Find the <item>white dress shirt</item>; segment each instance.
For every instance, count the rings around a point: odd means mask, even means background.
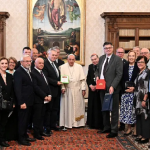
[[[104,79],[103,71],[104,69],[104,65],[107,59],[108,57],[109,59],[108,60],[108,64],[110,60],[112,55],[109,56],[106,56],[106,57],[102,66],[101,75],[100,74],[100,79]]]
[[[31,80],[32,82],[32,80],[29,69],[24,68],[22,65],[21,66],[28,74]]]

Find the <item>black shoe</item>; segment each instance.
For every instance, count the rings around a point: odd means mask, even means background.
[[[141,138],[141,140],[137,142],[140,144],[144,144],[149,142],[149,139],[142,140]]]
[[[121,131],[125,130],[125,127],[124,126],[120,126],[119,129],[119,131]]]
[[[125,136],[129,136],[132,132],[131,130],[129,133],[124,133]]]
[[[43,140],[45,139],[41,136],[35,136],[33,137],[39,140]]]
[[[112,133],[112,132],[105,137],[107,138],[113,138],[118,136],[118,133]]]
[[[49,137],[51,136],[51,134],[44,132],[40,134],[42,135],[40,136],[44,136]]]
[[[31,143],[27,141],[19,141],[19,144],[27,146],[31,146]]]
[[[102,133],[100,134],[105,133],[110,133],[112,131],[110,130],[101,130],[103,131],[100,130],[96,132],[98,133]]]
[[[26,141],[31,142],[33,142],[37,140],[34,138],[27,138]]]
[[[0,145],[3,147],[9,147],[10,145],[4,141],[2,142],[0,142]]]
[[[51,127],[51,130],[60,131],[61,131],[61,128],[59,127]]]
[[[141,141],[142,138],[137,137],[137,138],[134,140],[138,142]]]
[[[132,137],[137,137],[139,135],[133,134],[132,133]]]

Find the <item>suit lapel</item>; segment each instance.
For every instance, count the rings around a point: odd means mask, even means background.
[[[114,60],[114,55],[113,53],[108,64],[107,68],[106,69],[106,73],[107,71],[113,62]]]
[[[31,81],[32,78],[31,77],[30,79],[31,75],[29,77],[29,74],[20,66],[24,73],[29,79],[32,83],[32,79]]]
[[[101,59],[101,61],[99,67],[99,74],[101,75],[102,66],[106,57],[106,55],[103,55]]]

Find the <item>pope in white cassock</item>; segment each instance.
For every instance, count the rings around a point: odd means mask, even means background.
[[[63,84],[62,86],[62,90],[60,108],[60,126],[63,126],[69,128],[76,127],[85,126],[85,115],[84,117],[85,111],[85,105],[84,98],[86,87],[85,76],[81,65],[75,63],[75,56],[72,54],[70,54],[67,59],[68,63],[61,65],[60,68],[61,75],[68,75],[69,77],[69,83],[67,84]]]

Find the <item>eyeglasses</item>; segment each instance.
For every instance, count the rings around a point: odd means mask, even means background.
[[[148,54],[148,52],[142,52],[139,54],[144,55]]]
[[[33,61],[22,61],[26,63],[31,63]]]
[[[15,62],[9,62],[9,64],[15,64]]]
[[[136,62],[139,64],[146,63],[144,62],[140,61],[142,62]]]
[[[124,54],[124,52],[116,52],[119,54]]]
[[[112,49],[112,47],[104,47],[104,50]]]

